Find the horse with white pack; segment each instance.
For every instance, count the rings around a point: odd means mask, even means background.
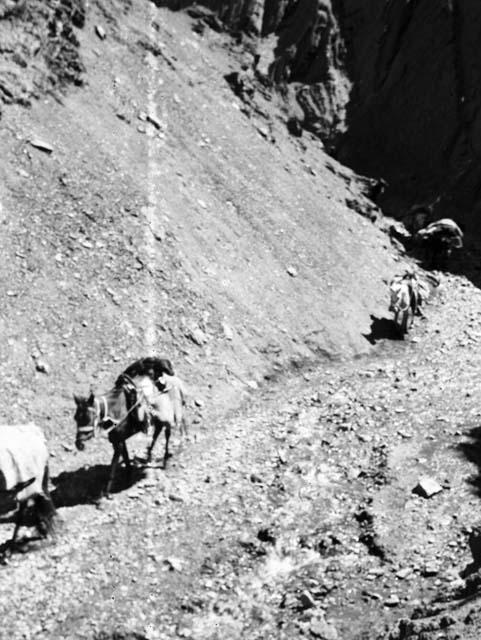
[[[18,425],[0,425],[0,497],[9,500],[15,499],[18,506],[14,532],[9,544],[10,548],[14,548],[20,527],[24,524],[24,517],[28,507],[32,507],[33,520],[40,536],[45,537],[53,532],[56,511],[49,492],[49,474],[48,463],[49,455],[46,441],[43,431],[36,425],[32,423]]]

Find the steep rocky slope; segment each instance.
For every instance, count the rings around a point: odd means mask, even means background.
[[[370,222],[345,206],[356,198],[370,209],[353,174],[325,156],[315,138],[298,141],[287,134],[282,112],[266,97],[263,110],[246,113],[244,103],[233,95],[223,76],[238,69],[240,57],[229,37],[212,31],[201,36],[192,31],[188,18],[146,2],[131,6],[121,1],[92,3],[83,28],[72,27],[79,44],[83,88],[56,92],[26,109],[12,104],[3,114],[1,131],[2,159],[2,323],[1,368],[4,384],[3,409],[5,417],[52,416],[68,415],[72,390],[108,384],[125,364],[148,351],[167,353],[179,364],[181,372],[205,390],[216,379],[212,392],[219,402],[229,402],[284,367],[323,355],[366,351],[371,315],[385,312],[386,279],[395,268],[385,236]],[[58,407],[58,394],[65,396],[65,410]]]

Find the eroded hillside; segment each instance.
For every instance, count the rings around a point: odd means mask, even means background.
[[[107,384],[126,363],[149,350],[168,354],[203,393],[225,403],[293,364],[325,354],[353,354],[369,347],[362,334],[369,333],[370,315],[385,310],[386,280],[394,268],[387,240],[371,221],[349,210],[345,201],[357,199],[371,210],[353,174],[326,156],[316,137],[291,138],[285,129],[285,115],[267,95],[260,108],[247,112],[243,101],[234,95],[224,76],[238,69],[245,51],[226,35],[210,29],[198,35],[188,17],[145,3],[112,2],[92,3],[81,23],[71,19],[83,86],[54,90],[27,109],[13,104],[5,109],[2,120],[2,298],[2,374],[5,392],[4,415],[55,417],[54,431],[61,416],[69,416],[71,391]],[[18,31],[22,15],[8,16],[2,26]],[[33,75],[38,69],[34,60],[26,66]]]

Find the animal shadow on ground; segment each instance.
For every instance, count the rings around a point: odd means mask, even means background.
[[[387,339],[390,340],[402,340],[402,339],[393,320],[386,318],[377,318],[371,315],[371,329],[369,334],[363,334],[363,336],[369,343],[374,345],[379,340]]]
[[[479,497],[481,497],[481,426],[477,426],[464,433],[470,438],[470,441],[461,442],[457,445],[457,449],[462,452],[466,459],[478,466],[478,474],[470,477],[468,481],[475,489]]]
[[[56,507],[69,507],[81,504],[98,503],[104,494],[110,471],[110,465],[97,464],[92,466],[85,466],[73,471],[66,471],[51,479],[55,489],[50,493]],[[142,467],[132,466],[130,473],[123,467],[119,469],[116,475],[112,489],[112,493],[118,493],[127,489],[135,484],[145,477],[145,471]]]
[[[51,544],[51,541],[37,534],[34,528],[36,524],[32,508],[27,508],[22,519],[22,526],[29,527],[32,531],[27,535],[19,536],[15,544],[15,551],[22,553]],[[12,528],[11,533],[13,533],[13,527],[16,520],[16,515],[17,511],[14,499],[6,500],[2,499],[0,506],[0,524],[4,524],[11,523]],[[5,554],[11,550],[10,539],[0,545],[0,564],[5,564]]]
[[[117,632],[109,633],[105,632],[101,632],[94,636],[94,640],[148,640],[147,636],[141,634],[136,632]]]

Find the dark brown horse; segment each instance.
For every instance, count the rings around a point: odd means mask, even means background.
[[[114,450],[106,492],[109,495],[121,455],[128,471],[131,472],[131,463],[126,444],[126,440],[136,433],[141,431],[146,432],[149,424],[149,416],[142,397],[138,395],[135,385],[125,374],[119,380],[120,384],[104,395],[95,396],[92,392],[88,398],[75,396],[76,410],[74,417],[77,425],[76,439],[75,443],[78,450],[83,450],[87,441],[102,431],[106,432]]]

